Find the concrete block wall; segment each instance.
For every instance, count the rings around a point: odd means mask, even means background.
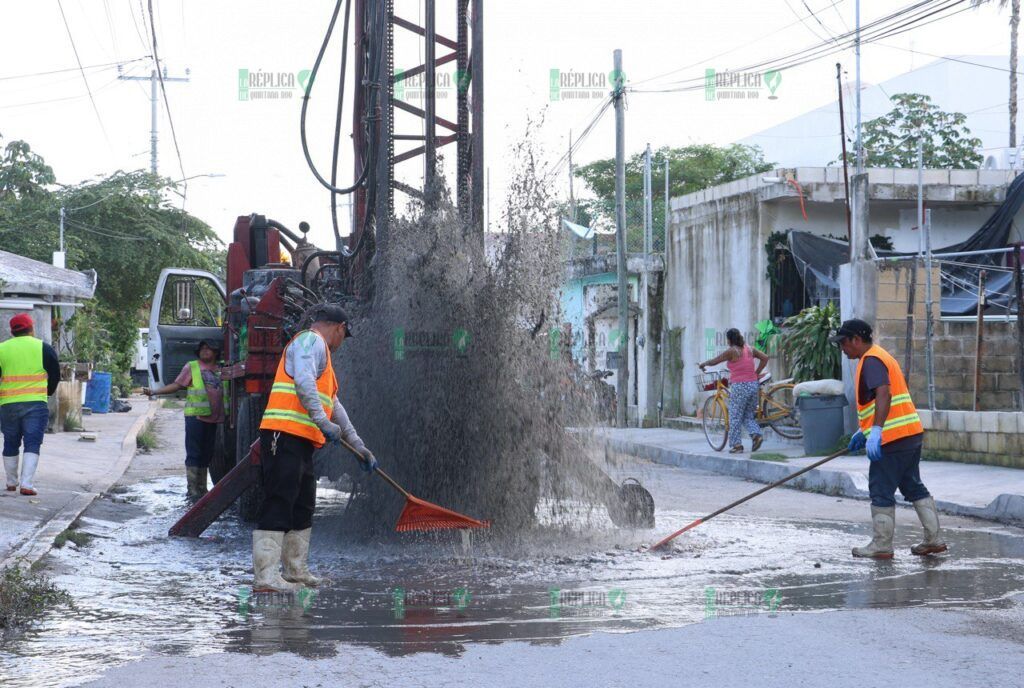
[[[926,459],[935,459],[1018,468],[1024,469],[1024,412],[981,412],[950,410],[931,411],[918,409],[926,432],[922,456]]]
[[[927,394],[925,368],[926,325],[924,268],[907,261],[878,263],[878,285],[875,329],[877,342],[897,358],[907,375],[912,395],[919,406],[926,406]],[[938,409],[964,410],[973,409],[973,396],[977,330],[975,322],[941,321],[939,310],[939,267],[933,267],[932,283],[934,336],[933,340],[936,404]],[[1020,383],[1016,358],[1016,322],[987,320],[983,326],[983,349],[980,402],[982,411],[1004,411],[1019,410]],[[910,284],[915,268],[917,272],[912,342],[911,366],[908,374],[906,360],[907,307]]]

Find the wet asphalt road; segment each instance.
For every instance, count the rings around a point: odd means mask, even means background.
[[[868,538],[866,502],[777,489],[683,536],[664,555],[647,552],[644,547],[698,516],[757,488],[745,481],[623,459],[608,469],[617,477],[636,476],[656,497],[658,526],[651,532],[614,529],[599,506],[560,504],[555,518],[517,543],[499,543],[477,534],[467,550],[456,532],[410,537],[401,544],[357,544],[346,531],[342,515],[347,493],[320,489],[311,566],[326,579],[322,588],[285,599],[250,595],[249,530],[233,518],[221,519],[199,541],[167,538],[166,529],[184,509],[180,411],[161,411],[158,428],[165,446],[136,460],[119,487],[84,513],[80,528],[96,536],[90,545],[56,551],[45,562],[57,582],[75,597],[75,609],[54,612],[23,636],[7,641],[0,651],[3,686],[73,686],[102,676],[101,685],[137,685],[142,676],[164,685],[258,685],[273,672],[312,677],[351,664],[357,685],[376,685],[377,677],[404,677],[410,666],[423,667],[425,677],[475,661],[483,683],[524,684],[634,685],[666,680],[692,670],[721,685],[789,665],[778,679],[798,682],[805,667],[784,658],[796,642],[813,645],[831,636],[840,652],[833,669],[880,643],[873,671],[892,662],[894,671],[916,654],[936,658],[921,633],[956,650],[932,661],[952,664],[946,678],[984,675],[1023,665],[1024,530],[964,519],[945,518],[950,555],[922,560],[906,552],[921,532],[912,510],[898,510],[897,558],[891,562],[853,561],[848,548]],[[620,667],[636,661],[640,675],[629,681],[592,661],[594,652],[618,654]],[[523,673],[515,667],[542,651],[563,673]],[[585,668],[565,671],[565,663],[585,660]],[[735,642],[734,661],[723,654]]]

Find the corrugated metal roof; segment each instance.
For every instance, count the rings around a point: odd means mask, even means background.
[[[48,296],[47,300],[92,298],[95,289],[96,273],[92,270],[81,272],[61,268],[5,251],[0,251],[0,279],[3,283],[2,290],[5,295]]]

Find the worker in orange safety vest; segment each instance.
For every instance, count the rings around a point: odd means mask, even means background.
[[[848,449],[854,451],[865,448],[869,461],[869,491],[871,502],[873,537],[868,546],[852,548],[853,556],[880,559],[892,559],[895,522],[895,493],[898,488],[905,500],[913,504],[924,530],[924,541],[910,548],[914,555],[928,555],[947,551],[947,546],[941,540],[937,510],[933,498],[920,478],[920,463],[924,430],[899,363],[872,339],[872,328],[863,320],[851,319],[844,321],[829,341],[839,346],[848,359],[857,361],[854,383],[859,423],[859,428],[850,441]]]

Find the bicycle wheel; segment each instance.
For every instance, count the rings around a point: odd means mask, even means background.
[[[798,407],[793,396],[794,384],[785,383],[772,386],[764,396],[761,406],[762,417],[767,420],[772,429],[782,437],[790,439],[803,439],[803,433],[800,423]]]
[[[724,399],[717,394],[710,397],[704,401],[702,423],[704,432],[707,440],[714,451],[721,451],[725,446],[728,435],[728,414]]]

